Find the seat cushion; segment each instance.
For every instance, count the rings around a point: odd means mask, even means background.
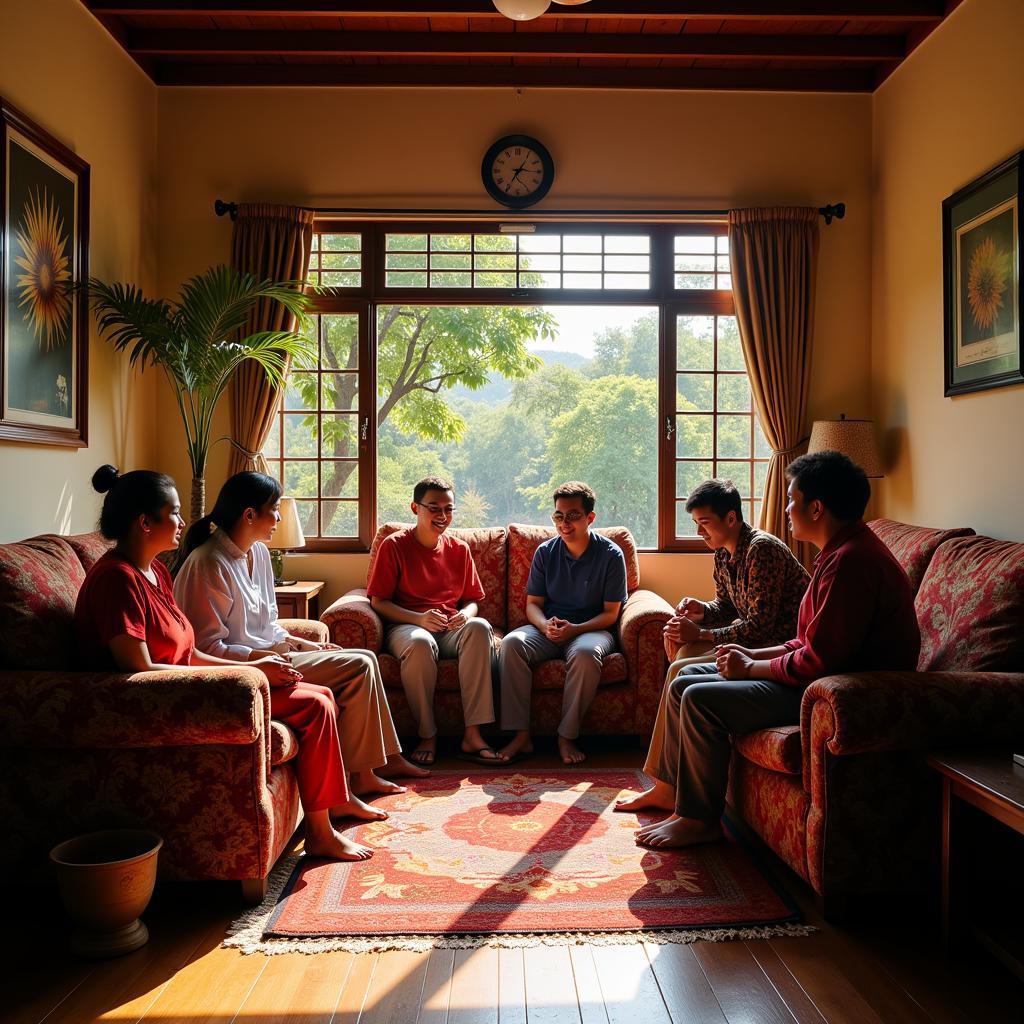
[[[91,533],[68,536],[63,538],[74,551],[82,564],[87,573],[97,561],[114,546],[114,542],[106,539],[100,532],[96,531]]]
[[[958,537],[974,535],[974,530],[968,527],[941,529],[914,526],[887,519],[876,519],[867,524],[885,544],[907,574],[913,595],[917,594],[926,570],[937,548],[946,541]]]
[[[507,629],[511,630],[526,623],[526,588],[534,554],[538,546],[555,535],[553,528],[516,524],[508,526],[508,564]],[[611,539],[622,549],[626,564],[627,592],[631,594],[639,588],[639,563],[635,542],[629,530],[624,527],[601,528],[596,531]]]
[[[478,614],[497,629],[504,629],[506,621],[505,595],[506,591],[506,529],[499,528],[453,529],[449,531],[452,536],[468,543],[485,595],[478,603]],[[408,528],[411,524],[388,522],[379,528],[371,545],[367,573],[368,583],[380,545],[386,537],[399,530]]]
[[[1020,671],[1024,664],[1024,543],[998,541],[981,535],[951,539],[940,546],[929,564],[915,601],[922,642],[918,667],[920,671]]]
[[[19,543],[0,545],[0,633],[4,637],[0,649],[0,667],[11,669],[68,669],[76,666],[76,646],[74,630],[74,610],[78,592],[85,578],[85,571],[77,555],[64,539],[53,535],[33,538]]]
[[[734,738],[734,747],[737,753],[752,763],[769,770],[791,775],[802,775],[801,744],[801,732],[798,724],[787,726],[780,726],[756,731]]]

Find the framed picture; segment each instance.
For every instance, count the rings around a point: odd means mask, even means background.
[[[1020,279],[1021,259],[1022,153],[1016,154],[943,201],[943,255],[945,326],[945,393],[947,397],[1024,382],[1022,370],[1021,319],[1024,312],[1021,302]]]
[[[89,165],[0,97],[2,205],[0,209],[0,439],[84,448],[87,442],[88,297],[84,288],[76,292],[75,286],[88,280]]]

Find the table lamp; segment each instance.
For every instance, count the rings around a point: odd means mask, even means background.
[[[280,521],[268,545],[270,552],[275,586],[290,585],[296,581],[284,581],[283,575],[284,551],[305,547],[305,540],[294,497],[282,497],[280,501]]]
[[[884,476],[884,468],[875,439],[874,426],[871,420],[848,419],[841,413],[839,420],[824,420],[814,421],[808,448],[808,453],[826,450],[840,451],[861,467],[869,478],[879,478]]]

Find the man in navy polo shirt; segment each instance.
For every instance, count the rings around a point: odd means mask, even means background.
[[[529,623],[509,633],[501,642],[499,661],[501,684],[501,727],[515,736],[498,754],[513,759],[533,750],[529,727],[533,666],[542,661],[564,657],[567,663],[562,718],[558,728],[558,748],[564,764],[577,764],[586,758],[576,744],[582,718],[594,698],[600,678],[603,656],[614,648],[612,631],[627,596],[625,560],[622,551],[614,542],[589,530],[595,518],[595,494],[587,484],[573,481],[564,484],[555,491],[553,521],[558,535],[537,547],[528,579],[526,613]]]

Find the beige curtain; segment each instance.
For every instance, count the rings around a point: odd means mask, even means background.
[[[239,204],[232,237],[231,264],[235,269],[252,274],[261,280],[304,281],[308,271],[312,240],[313,212],[289,206],[266,204]],[[231,383],[231,437],[233,442],[229,470],[230,474],[245,470],[267,471],[267,464],[261,452],[271,429],[278,406],[279,391],[271,386],[263,369],[253,361],[248,361],[240,367]],[[277,303],[264,301],[256,308],[247,325],[246,332],[294,329],[296,319]]]
[[[818,214],[815,208],[767,208],[729,211],[730,258],[735,309],[755,407],[771,450],[760,527],[785,540],[805,565],[812,555],[808,546],[791,539],[787,526],[785,466],[804,450],[807,439],[805,430],[812,357],[816,271],[819,242]]]

